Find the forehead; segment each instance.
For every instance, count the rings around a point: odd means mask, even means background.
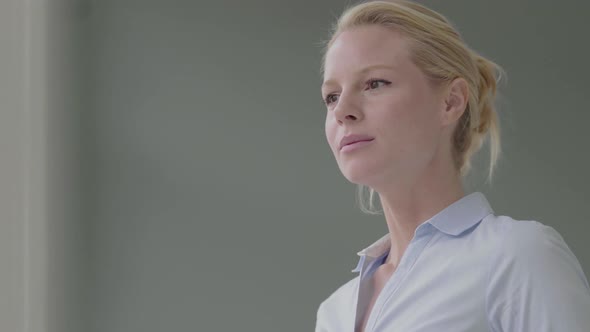
[[[357,27],[345,30],[337,35],[326,54],[324,68],[324,77],[331,77],[340,72],[347,71],[353,71],[371,65],[387,65],[395,68],[403,66],[409,59],[409,46],[405,37],[398,31],[388,28],[374,25]]]

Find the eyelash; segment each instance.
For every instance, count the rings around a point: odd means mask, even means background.
[[[384,86],[387,86],[391,84],[392,83],[388,81],[383,79],[371,79],[367,80],[366,84],[370,87],[372,83],[379,82],[385,83],[384,84]],[[334,102],[329,102],[329,100],[331,97],[337,95],[332,93],[333,94],[329,94],[325,97],[324,102],[327,105],[329,105]]]

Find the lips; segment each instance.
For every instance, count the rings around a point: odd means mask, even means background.
[[[339,149],[342,149],[344,146],[358,142],[365,141],[370,141],[374,139],[375,138],[367,135],[359,134],[351,134],[351,135],[344,136],[340,142]]]

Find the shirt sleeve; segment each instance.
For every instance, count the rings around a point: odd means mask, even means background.
[[[486,297],[486,306],[491,329],[495,332],[554,332],[558,331],[579,332],[590,332],[590,287],[580,264],[559,233],[551,227],[535,221],[518,221],[507,230],[490,267]]]

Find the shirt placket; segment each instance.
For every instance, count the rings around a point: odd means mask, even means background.
[[[367,293],[370,289],[370,281],[367,277],[374,268],[373,266],[378,258],[370,256],[364,256],[360,263],[360,271],[359,284],[357,290],[355,307],[356,309],[354,323],[354,325],[351,332],[354,332],[359,323],[359,319],[362,318],[362,314],[366,311],[370,299],[363,295]]]
[[[380,316],[384,306],[394,294],[404,280],[410,270],[424,249],[433,237],[432,225],[428,224],[423,224],[416,230],[415,235],[403,255],[399,265],[386,283],[378,296],[369,316],[366,326],[366,331],[374,331],[377,322]],[[360,288],[359,292],[363,290]],[[361,294],[359,294],[360,299]]]

